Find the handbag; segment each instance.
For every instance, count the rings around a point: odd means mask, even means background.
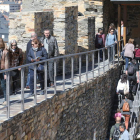
[[[129,88],[127,86],[127,81],[124,88],[124,95],[128,94],[129,92]]]

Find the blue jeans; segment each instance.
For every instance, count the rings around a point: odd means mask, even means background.
[[[103,52],[104,51],[100,50],[100,58],[104,59],[103,58]],[[98,45],[99,50],[100,49],[103,48],[102,45]]]
[[[4,74],[2,73],[0,73],[0,77],[1,87],[4,94],[4,99],[6,102],[6,80],[4,78]]]
[[[34,93],[34,70],[30,69],[30,87],[31,93]],[[38,71],[37,72],[37,73],[40,85],[42,91],[43,89],[44,91],[44,71],[43,73]],[[35,78],[36,78],[36,77],[35,76]]]
[[[110,54],[110,58],[109,61],[112,62],[113,60],[113,56],[114,58],[113,53],[114,46],[111,46],[109,49],[110,53],[108,54]]]
[[[27,80],[26,86],[30,86],[30,69],[28,67],[28,71]]]
[[[131,61],[133,59],[129,57],[125,57],[125,71],[126,71],[128,67],[129,59]]]

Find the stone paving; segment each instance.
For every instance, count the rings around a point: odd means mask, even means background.
[[[21,90],[20,92],[19,90],[17,95],[11,95],[10,98],[10,117],[12,117],[21,112]],[[24,89],[24,108],[25,110],[30,108],[34,106],[35,105],[34,100],[34,96],[30,96],[30,90],[26,89]],[[0,123],[1,123],[6,120],[7,120],[7,107],[3,105],[2,104],[3,99],[1,97],[0,99]],[[63,90],[63,83],[62,76],[57,76],[56,79],[56,92],[62,92]],[[69,90],[67,89],[72,88],[71,81],[71,77],[70,75],[66,75],[65,90]],[[86,80],[86,68],[84,67],[82,67],[81,72],[81,82],[85,82]],[[41,95],[39,94],[40,90],[37,90],[37,103],[41,103],[44,99],[45,101],[45,95]],[[53,97],[54,93],[54,87],[50,87],[49,89],[48,87],[48,92],[47,97],[48,99]],[[79,84],[79,75],[80,74],[76,73],[74,75],[74,86],[78,84]],[[88,71],[88,80],[91,79],[93,79],[93,74],[91,66],[89,66]],[[94,77],[97,77],[99,73],[98,72],[98,68],[99,68],[97,63],[95,63],[94,68]],[[100,75],[102,75],[104,73],[103,68],[103,62],[100,62]],[[106,72],[109,68],[107,64],[108,64],[108,60],[105,61],[105,67],[104,69]],[[112,66],[114,65],[110,64],[110,68],[114,67]]]

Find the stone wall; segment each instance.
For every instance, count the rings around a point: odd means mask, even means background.
[[[109,121],[113,99],[116,89],[117,82],[120,76],[121,66],[116,66],[101,76],[79,85],[62,93],[58,93],[50,99],[39,104],[22,113],[19,114],[9,120],[3,122],[0,126],[0,138],[10,140],[49,140],[71,140],[75,139],[82,140],[93,140],[94,131],[96,128],[96,138],[99,140],[106,138]]]
[[[30,39],[31,35],[31,33],[35,31],[38,35],[39,36],[41,36],[43,30],[46,28],[51,29],[49,30],[53,31],[53,12],[14,12],[16,13],[11,13],[9,18],[10,20],[9,38],[9,40],[13,39],[17,40],[19,48],[20,46],[24,52],[26,49],[27,44]]]
[[[79,52],[89,51],[90,50],[94,50],[95,48],[95,19],[94,17],[90,17],[86,18],[82,16],[79,16],[78,19],[78,43]]]

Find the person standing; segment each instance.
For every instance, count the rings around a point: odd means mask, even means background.
[[[140,45],[137,44],[136,46],[135,53],[135,58],[138,66],[139,66],[140,60]]]
[[[109,31],[110,29],[114,29],[114,36],[115,34],[117,39],[117,30],[114,24],[115,23],[111,23],[109,27]]]
[[[55,57],[57,57],[59,55],[59,51],[57,41],[55,37],[54,37],[50,34],[50,30],[46,29],[45,31],[44,29],[44,36],[40,38],[40,40],[42,44],[46,50],[48,55],[48,59]],[[54,84],[54,66],[53,61],[49,61],[48,64],[48,85],[49,83],[52,87]]]
[[[110,46],[109,51],[110,51],[110,59],[109,60],[110,62],[112,62],[114,56],[113,56],[113,49],[115,53],[115,49],[114,49],[115,44],[114,43],[117,43],[117,38],[116,38],[116,35],[114,35],[114,29],[110,29],[110,33],[107,34],[105,45],[107,47],[107,46]],[[111,45],[111,46],[110,45]]]
[[[126,129],[125,125],[124,124],[120,124],[119,128],[121,133],[119,140],[129,140],[129,134],[127,130]]]
[[[2,38],[0,38],[0,69],[2,70],[10,68],[9,67],[9,52],[7,48],[5,48],[5,46],[4,42]],[[0,73],[0,78],[1,86],[4,96],[3,105],[6,105],[7,101],[6,103],[6,74],[4,73]]]
[[[38,39],[34,39],[33,41],[32,39],[32,47],[29,51],[28,56],[28,60],[30,63],[37,62],[42,60],[46,60],[47,58],[47,53],[45,49],[44,48],[43,46],[42,48],[40,41]],[[40,84],[41,90],[44,90],[44,70],[39,70],[39,66],[41,68],[42,66],[42,69],[44,64],[39,64],[37,70],[38,77]],[[30,71],[30,87],[31,93],[33,96],[34,92],[34,65],[33,65],[29,67]],[[43,95],[44,93],[44,91],[41,91],[40,95]]]
[[[29,62],[28,59],[28,55],[29,51],[32,47],[32,43],[31,45],[33,39],[37,39],[37,34],[36,33],[32,33],[31,35],[31,39],[29,41],[27,45],[26,52],[26,64],[30,63]],[[30,87],[30,70],[28,67],[28,72],[26,85],[26,89],[29,89]]]
[[[18,48],[16,40],[11,40],[9,46],[9,52],[10,64],[10,68],[19,66],[23,65],[23,56],[22,49]],[[11,71],[10,75],[12,79],[13,83],[13,93],[15,94],[17,93],[16,89],[18,84],[19,72],[21,69],[22,68],[18,68],[18,69]]]
[[[98,31],[97,35],[96,33],[95,44],[96,48],[100,49],[104,47],[105,47],[105,34],[103,34],[103,29],[101,28],[99,28]],[[104,51],[100,50],[100,60],[104,59],[103,58],[103,52]]]
[[[133,41],[135,40],[130,38],[128,42],[124,47],[125,52],[124,50],[125,64],[125,70],[127,70],[128,66],[129,59],[131,61],[134,57],[134,48]]]

